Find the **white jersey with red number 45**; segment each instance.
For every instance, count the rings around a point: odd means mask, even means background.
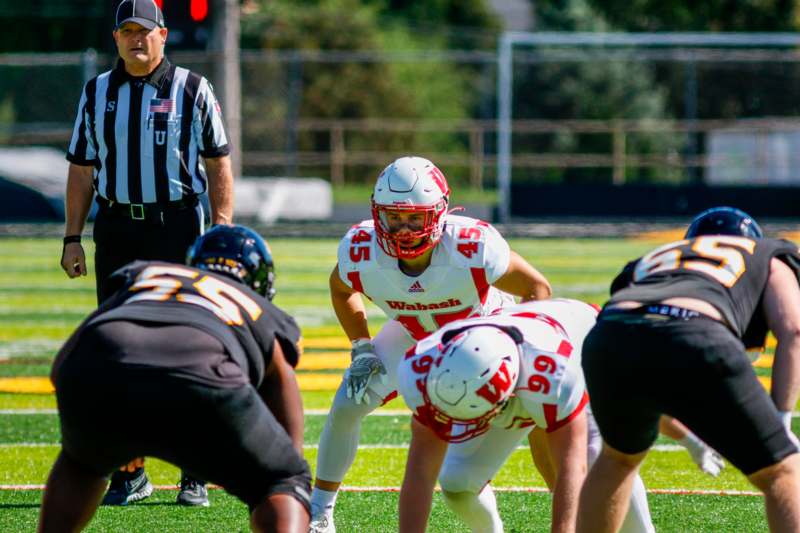
[[[385,254],[376,242],[373,220],[367,220],[351,228],[340,243],[338,251],[339,274],[343,282],[353,289],[365,295],[391,318],[400,322],[415,340],[421,340],[444,325],[458,319],[485,315],[501,306],[513,303],[513,297],[493,287],[493,283],[507,271],[510,259],[510,249],[503,237],[488,223],[468,217],[449,215],[442,237],[433,250],[430,266],[419,276],[408,276],[400,270],[397,259]]]
[[[463,320],[449,324],[410,349],[398,368],[399,391],[418,421],[432,429],[443,440],[457,442],[471,439],[487,431],[490,426],[510,429],[537,426],[551,432],[565,425],[583,410],[588,401],[581,365],[581,352],[583,340],[595,323],[598,310],[595,306],[576,300],[554,299],[507,306],[490,316]],[[479,428],[437,420],[425,404],[422,389],[431,366],[440,353],[440,339],[445,332],[451,329],[484,324],[516,327],[522,334],[524,341],[521,347],[520,371],[513,396],[501,413],[493,419],[489,425]]]

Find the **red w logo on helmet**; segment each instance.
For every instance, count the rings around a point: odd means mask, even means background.
[[[503,361],[495,374],[490,378],[488,382],[476,390],[476,394],[486,400],[491,404],[497,404],[513,385],[510,373],[506,361]]]
[[[449,188],[447,184],[444,174],[435,166],[430,170],[429,174],[441,191],[443,195],[449,195]]]

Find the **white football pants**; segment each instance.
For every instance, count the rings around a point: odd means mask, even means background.
[[[475,532],[487,532],[498,533],[503,532],[496,507],[490,508],[487,502],[494,501],[485,494],[489,480],[493,479],[510,454],[516,449],[532,429],[528,428],[507,430],[493,426],[488,432],[470,441],[450,445],[439,476],[439,480],[447,505]],[[633,486],[629,509],[619,533],[654,533],[644,485],[638,474]],[[591,412],[587,410],[588,440],[587,461],[589,468],[594,463],[602,446],[602,439]]]
[[[381,405],[398,388],[397,367],[405,353],[415,342],[398,321],[389,320],[372,340],[376,355],[380,358],[387,372],[387,383],[383,384],[379,379],[371,380],[365,399],[370,399],[368,404],[357,404],[346,396],[346,388],[343,380],[339,386],[320,438],[318,453],[316,475],[317,479],[340,483],[354,461],[360,438],[361,419]]]

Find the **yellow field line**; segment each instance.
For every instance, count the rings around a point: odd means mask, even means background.
[[[753,364],[754,367],[761,368],[771,368],[773,364],[774,357],[770,355],[761,355]]]
[[[349,341],[343,337],[325,337],[304,340],[304,346],[319,349],[341,350],[321,354],[309,353],[302,357],[298,369],[303,372],[297,374],[301,391],[332,391],[337,389],[341,381],[341,374],[315,373],[306,371],[325,370],[342,370],[348,368],[350,361],[350,351],[341,351],[350,347]],[[9,377],[0,379],[0,392],[26,394],[50,394],[54,392],[53,388],[48,378],[44,377]],[[762,355],[753,365],[758,368],[771,368],[773,361],[773,355]],[[771,382],[769,377],[758,377],[768,390]],[[775,338],[770,336],[767,342],[767,347],[775,347]]]
[[[351,342],[344,335],[339,337],[325,337],[303,338],[302,343],[304,348],[327,349],[343,350],[344,349],[349,350],[351,347]]]
[[[54,390],[48,377],[15,377],[13,378],[0,378],[0,392],[8,393],[29,394],[52,394]],[[337,389],[341,381],[341,375],[336,374],[314,373],[302,373],[297,375],[298,381],[301,391],[332,391]],[[760,376],[758,378],[767,390],[770,390],[771,382],[770,377]]]
[[[643,232],[631,237],[630,240],[639,241],[653,241],[674,242],[682,239],[687,228],[683,227],[677,227],[668,229]],[[793,232],[782,232],[778,233],[777,237],[787,239],[796,242],[800,242],[800,232],[797,231]]]
[[[49,378],[43,377],[12,377],[10,378],[0,378],[0,392],[7,393],[30,394],[52,394],[54,390]],[[337,389],[341,381],[341,374],[309,373],[297,374],[298,381],[301,391],[332,391]]]
[[[297,374],[298,383],[301,391],[332,391],[337,389],[342,379],[341,375],[337,374],[309,373],[302,374]]]
[[[0,378],[0,392],[15,393],[25,393],[40,394],[53,393],[54,389],[48,377],[11,377],[9,378]]]
[[[298,366],[298,370],[317,370],[340,369],[347,369],[351,360],[349,351],[345,352],[333,352],[322,354],[317,354],[305,353],[301,358]]]
[[[791,232],[782,232],[778,234],[778,237],[790,240],[796,243],[800,241],[800,231],[795,231]]]
[[[670,229],[642,232],[630,238],[630,240],[639,241],[649,241],[672,242],[683,239],[684,234],[686,230],[684,227]]]

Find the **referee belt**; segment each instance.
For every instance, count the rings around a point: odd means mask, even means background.
[[[193,195],[176,201],[161,203],[123,204],[108,200],[99,196],[97,198],[97,203],[104,212],[136,220],[159,220],[163,222],[163,216],[164,212],[177,211],[196,207],[199,201],[197,196]]]

